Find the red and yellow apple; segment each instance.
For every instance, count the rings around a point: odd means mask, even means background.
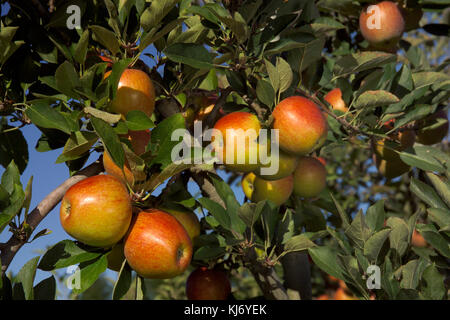
[[[162,208],[162,210],[169,213],[177,219],[183,226],[187,232],[191,240],[194,241],[195,238],[200,235],[201,228],[200,223],[196,214],[192,211],[185,209],[184,210],[168,208]]]
[[[405,22],[401,11],[397,3],[389,1],[384,1],[367,7],[361,12],[359,20],[360,29],[363,36],[373,49],[389,51],[395,48],[405,29]]]
[[[260,168],[254,171],[257,176],[265,180],[278,180],[286,177],[291,175],[297,166],[298,160],[298,156],[288,154],[280,149],[277,157],[274,152],[271,152],[269,159],[269,164],[261,164]],[[273,174],[268,174],[264,170],[271,168],[275,168],[278,167],[278,170]]]
[[[111,102],[109,107],[112,112],[118,113],[124,116],[130,111],[137,110],[142,111],[150,117],[154,111],[155,101],[155,90],[152,81],[146,73],[137,69],[125,69],[121,75],[115,97]],[[105,73],[104,79],[108,77],[111,71]]]
[[[123,171],[115,164],[111,157],[105,149],[103,156],[103,163],[106,173],[113,176],[130,185],[130,186],[134,186],[134,185],[144,181],[146,177],[145,173],[141,171],[135,170],[131,167],[129,162],[126,158]],[[125,135],[121,135],[121,138],[128,139],[131,145],[133,152],[138,156],[142,155],[145,151],[146,147],[150,141],[151,134],[150,130],[134,131],[130,131]]]
[[[323,164],[317,159],[312,157],[300,157],[297,167],[293,174],[294,182],[294,194],[301,197],[308,198],[312,198],[318,196],[326,186],[326,177],[327,173],[325,168]]]
[[[219,119],[216,123],[214,127],[220,135],[220,137],[212,137],[212,144],[219,159],[225,166],[228,170],[242,172],[249,172],[257,170],[260,166],[259,155],[262,152],[267,152],[265,145],[258,142],[258,138],[261,127],[259,120],[255,115],[247,112],[233,112]]]
[[[123,183],[115,177],[107,175],[97,175],[85,179],[77,183],[68,189],[63,198],[61,203],[60,216],[61,225],[67,233],[77,240],[91,246],[100,247],[111,247],[123,238],[129,228],[132,216],[132,210],[130,198],[127,190]]]
[[[292,175],[283,178],[278,180],[265,180],[257,176],[253,173],[250,173],[243,177],[241,184],[245,195],[249,199],[253,202],[258,202],[264,200],[270,200],[275,204],[279,206],[286,202],[289,198],[292,193],[293,189],[293,179]]]
[[[342,97],[342,93],[341,89],[337,88],[331,90],[324,98],[332,107],[334,110],[338,110],[345,113],[349,111],[346,104]]]
[[[209,269],[205,267],[199,267],[190,274],[186,283],[186,295],[189,300],[226,300],[231,293],[231,284],[225,272],[217,269]]]
[[[425,247],[427,247],[427,242],[421,234],[415,229],[414,230],[412,235],[411,242],[412,246],[424,248]]]
[[[274,120],[272,125],[274,129],[278,130],[279,136],[279,144],[281,149],[288,153],[295,155],[306,155],[323,145],[327,137],[328,128],[326,120],[323,114],[317,105],[310,100],[306,98],[298,96],[292,96],[281,101],[274,109],[272,115]]]
[[[144,278],[150,278],[161,279],[174,277],[183,273],[189,265],[192,257],[193,249],[191,240],[187,232],[180,222],[169,213],[156,209],[148,209],[137,213],[124,240],[124,254],[127,261],[131,268]]]

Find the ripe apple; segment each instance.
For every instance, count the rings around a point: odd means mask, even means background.
[[[145,278],[153,278],[158,279],[171,278],[183,273],[189,265],[192,257],[193,249],[191,240],[187,232],[179,221],[170,214],[161,210],[155,209],[148,209],[137,213],[127,234],[124,241],[124,254],[129,265],[134,270],[141,276]]]
[[[137,69],[125,69],[120,78],[115,98],[110,102],[110,110],[113,112],[122,114],[124,117],[129,111],[136,110],[140,110],[150,117],[154,111],[155,101],[155,90],[152,81],[146,73]],[[110,71],[105,74],[105,78],[109,76]]]
[[[273,124],[273,128],[279,130],[279,142],[280,148],[289,153],[296,155],[305,155],[322,146],[326,139],[328,129],[326,120],[323,114],[317,105],[308,99],[300,96],[292,96],[281,101],[274,109],[272,115],[274,119]]]
[[[396,3],[389,1],[382,1],[380,3],[366,7],[361,13],[359,20],[360,29],[363,36],[373,49],[390,51],[395,48],[405,29],[405,22],[401,11],[399,7]]]
[[[68,189],[61,202],[60,215],[61,224],[65,231],[74,238],[88,245],[99,247],[110,247],[122,239],[130,225],[132,214],[132,209],[129,195],[127,190],[123,183],[115,177],[107,175],[97,175],[85,179],[77,183]]]
[[[427,242],[421,234],[414,229],[412,236],[411,241],[412,246],[419,247],[424,248],[422,247],[427,247]]]
[[[124,245],[123,241],[119,242],[113,246],[111,250],[107,256],[108,267],[109,269],[114,271],[119,272],[123,263],[125,259],[124,252]]]
[[[162,210],[169,213],[177,219],[183,226],[187,232],[192,242],[193,242],[196,237],[200,235],[200,223],[196,214],[192,211],[186,209],[180,210],[181,209],[162,208]]]
[[[324,98],[332,107],[334,110],[338,110],[344,112],[344,113],[348,112],[348,109],[346,104],[342,97],[342,93],[341,89],[337,88],[331,90]]]
[[[145,180],[146,176],[144,172],[135,170],[132,169],[128,160],[129,159],[125,159],[123,171],[116,165],[107,151],[105,150],[103,157],[103,163],[106,173],[113,176],[130,185],[133,186]],[[121,137],[129,140],[134,153],[139,156],[145,152],[146,147],[150,141],[151,134],[151,130],[133,131],[130,130],[127,134],[121,136]]]
[[[440,142],[447,136],[449,128],[449,124],[448,120],[447,111],[441,110],[419,122],[418,125],[422,128],[417,131],[417,141],[422,144],[426,145],[430,145],[435,144]]]
[[[293,189],[293,179],[292,175],[283,178],[278,180],[265,180],[257,176],[253,173],[249,173],[241,180],[241,185],[245,194],[247,198],[254,202],[258,202],[264,200],[269,200],[279,206],[286,202],[289,198],[292,193]]]
[[[257,141],[261,127],[258,118],[253,114],[246,112],[233,112],[219,119],[213,127],[221,133],[222,137],[213,137],[212,144],[216,152],[218,157],[228,170],[242,172],[249,172],[257,170],[260,166],[259,155],[262,152],[267,152],[264,145]],[[240,149],[238,140],[241,144],[244,150]],[[244,135],[245,132],[250,133],[250,135]],[[250,158],[253,153],[255,159]],[[230,156],[226,155],[230,152]]]
[[[330,300],[330,298],[327,294],[323,294],[319,296],[314,300]]]
[[[186,295],[189,300],[226,300],[231,293],[231,284],[225,272],[217,269],[209,269],[205,267],[199,267],[190,274],[186,283]]]
[[[261,167],[257,169],[254,173],[259,177],[265,180],[278,180],[286,177],[292,175],[292,174],[297,166],[298,161],[298,157],[293,155],[288,154],[279,149],[279,154],[277,158],[273,153],[269,157],[270,161],[269,164],[261,164]],[[269,175],[267,174],[263,174],[262,168],[277,167],[278,167],[278,171],[274,174]]]
[[[321,162],[323,166],[326,166],[326,162],[327,163],[325,159],[322,157],[317,157],[317,161],[318,160]]]
[[[294,172],[294,194],[301,197],[308,198],[312,198],[318,196],[326,186],[326,177],[327,173],[325,168],[323,164],[317,159],[312,157],[300,157],[296,170]]]

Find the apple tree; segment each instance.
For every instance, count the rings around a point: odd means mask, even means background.
[[[117,271],[114,287],[110,286],[107,298],[122,299],[160,298],[165,299],[203,298],[200,272],[212,272],[219,285],[209,298],[322,299],[447,299],[449,286],[450,233],[450,166],[447,111],[450,94],[449,57],[450,13],[448,0],[400,0],[396,1],[346,0],[271,0],[104,0],[2,1],[0,28],[0,163],[3,167],[0,188],[0,232],[8,238],[0,244],[1,258],[0,298],[5,299],[56,299],[56,271],[75,266],[80,273],[79,284],[71,291],[74,298],[105,284],[103,274],[108,268]],[[166,272],[163,280],[138,268],[157,256],[150,250],[132,251],[132,245],[144,245],[144,240],[130,230],[119,250],[118,245],[97,246],[82,241],[61,221],[69,237],[52,244],[13,274],[6,272],[19,249],[47,233],[46,220],[58,215],[61,201],[71,187],[105,172],[123,182],[136,225],[147,210],[162,210],[189,235],[189,262],[178,274]],[[216,148],[206,162],[211,140],[192,141],[227,117],[227,127],[246,129],[246,116],[254,127],[280,130],[280,168],[293,168],[281,179],[263,179],[254,167],[222,165]],[[58,150],[57,162],[67,165],[67,176],[61,178],[61,184],[31,209],[34,180],[22,185],[21,176],[26,168],[37,170],[28,160],[30,147],[42,153]],[[37,142],[26,140],[22,130],[33,125],[41,132]],[[180,161],[175,161],[182,138],[190,148]],[[171,210],[198,222],[198,227],[185,225]],[[158,268],[167,272],[172,266],[161,253]],[[37,268],[50,276],[37,284],[34,280]],[[118,264],[111,263],[114,249],[120,251]],[[174,235],[164,240],[168,247],[178,237]],[[154,232],[165,230],[152,221]],[[51,176],[53,162],[45,168]],[[312,145],[298,149],[295,143]],[[105,187],[103,194],[114,193]]]

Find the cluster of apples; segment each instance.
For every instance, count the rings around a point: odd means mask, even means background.
[[[315,157],[307,156],[323,145],[327,136],[327,122],[319,107],[309,99],[299,96],[291,96],[281,101],[274,109],[272,114],[273,118],[271,128],[278,131],[279,142],[278,144],[279,152],[276,157],[271,150],[269,139],[259,139],[262,126],[257,116],[251,113],[242,111],[230,113],[220,118],[213,127],[221,133],[221,137],[212,142],[217,155],[227,170],[245,173],[242,182],[242,187],[247,198],[255,202],[267,199],[278,205],[285,203],[293,193],[298,196],[308,198],[316,197],[326,186],[326,170],[322,162]],[[239,146],[238,139],[242,139],[242,132],[254,132],[255,136],[245,135],[245,141],[241,145],[245,150],[238,150]],[[278,170],[271,174],[265,174],[263,169],[273,167],[275,162]],[[251,152],[256,155],[256,159],[251,159]],[[263,161],[264,155],[268,155],[267,161]]]

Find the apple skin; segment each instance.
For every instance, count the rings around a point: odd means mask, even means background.
[[[209,269],[205,267],[200,267],[193,271],[189,276],[186,282],[186,295],[189,300],[226,300],[231,293],[231,284],[225,272],[217,269]]]
[[[293,179],[292,175],[283,178],[278,180],[265,180],[257,176],[253,173],[249,173],[242,179],[241,183],[245,196],[253,202],[258,202],[264,200],[269,200],[279,206],[285,203],[289,198],[292,193],[293,189]]]
[[[411,245],[416,247],[420,247],[422,248],[427,247],[427,243],[423,236],[418,232],[414,229],[411,240]]]
[[[85,179],[77,183],[67,190],[61,202],[60,215],[61,225],[68,234],[77,240],[91,246],[100,247],[110,247],[122,239],[129,228],[132,216],[132,210],[130,198],[127,190],[123,183],[115,177],[107,175],[97,175]]]
[[[345,113],[349,111],[346,104],[342,97],[342,93],[341,89],[337,88],[331,90],[324,98],[332,107],[334,110],[338,110]]]
[[[301,197],[308,198],[313,198],[319,195],[326,186],[326,177],[327,173],[325,168],[323,164],[316,158],[310,157],[303,157],[299,159],[298,165],[294,173],[294,194]]]
[[[124,242],[120,241],[112,247],[111,252],[107,255],[108,269],[112,270],[113,271],[119,272],[123,263],[125,259],[124,250]]]
[[[138,183],[145,180],[146,176],[144,172],[133,172],[127,159],[125,159],[124,169],[123,171],[116,165],[107,151],[105,150],[103,157],[103,163],[106,173],[113,176],[130,185],[133,186]],[[133,150],[135,154],[139,156],[143,154],[147,145],[150,141],[151,135],[151,130],[133,131],[130,130],[126,135],[121,135],[121,137],[129,140],[131,144]]]
[[[201,227],[200,228],[200,223],[197,216],[194,212],[186,210],[179,210],[166,208],[162,208],[162,210],[169,213],[177,219],[183,226],[187,232],[192,242],[193,242],[196,237],[200,235]]]
[[[274,119],[272,127],[279,130],[279,144],[281,149],[288,153],[299,156],[308,154],[323,145],[326,139],[328,129],[326,119],[317,105],[308,99],[300,96],[292,96],[281,101],[274,109],[272,115]]]
[[[242,135],[237,130],[241,129],[242,131],[252,130],[256,133],[256,137],[258,137],[261,126],[257,117],[253,114],[246,112],[233,112],[219,119],[215,124],[214,129],[219,130],[222,135],[222,139],[213,139],[212,144],[216,152],[218,157],[224,164],[227,169],[231,171],[244,172],[249,172],[257,170],[260,166],[259,159],[256,158],[256,163],[250,163],[250,153],[256,148],[255,154],[259,158],[259,153],[264,151],[261,144],[256,141],[252,141],[247,137],[245,140],[245,146],[244,159],[238,159],[238,139],[242,139]],[[226,156],[228,147],[232,147],[234,142],[234,146],[232,154],[234,155],[234,159],[227,159]],[[226,136],[228,132],[229,137]]]
[[[146,73],[137,69],[125,69],[120,78],[115,98],[110,102],[110,111],[121,114],[125,117],[128,112],[134,110],[142,111],[150,117],[154,111],[155,101],[155,90],[152,81]],[[105,78],[109,76],[109,72],[105,73]]]
[[[360,300],[356,297],[354,297],[346,293],[344,289],[341,287],[339,287],[336,291],[334,295],[333,300]]]
[[[363,36],[369,43],[373,49],[385,50],[389,51],[395,48],[405,29],[405,22],[401,11],[399,7],[396,3],[389,1],[382,1],[376,5],[380,14],[379,21],[380,22],[379,29],[375,28],[369,29],[369,24],[378,20],[371,16],[376,14],[373,12],[367,13],[368,6],[361,12],[359,20],[360,29]]]
[[[441,110],[421,121],[419,121],[419,126],[423,128],[417,131],[417,141],[422,144],[427,145],[432,145],[440,142],[447,136],[449,128],[449,124],[448,120],[447,111]],[[438,126],[434,128],[427,129],[423,127],[431,126],[436,123],[438,119],[443,119],[447,121]]]
[[[254,173],[259,177],[265,180],[278,180],[286,177],[292,174],[297,166],[298,160],[298,156],[291,155],[286,153],[279,149],[279,154],[278,158],[270,156],[270,163],[266,165],[261,164],[261,167],[257,169]],[[277,173],[270,175],[265,174],[264,176],[262,173],[261,168],[268,167],[272,166],[274,161],[278,163],[278,169]]]
[[[124,241],[124,254],[129,265],[134,270],[141,276],[145,278],[161,279],[172,278],[183,273],[189,265],[192,257],[193,249],[191,240],[187,232],[178,220],[170,214],[161,210],[155,209],[148,209],[137,213],[128,232]]]

